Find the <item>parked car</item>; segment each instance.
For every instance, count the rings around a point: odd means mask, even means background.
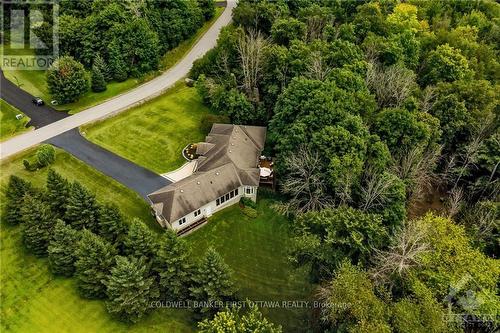
[[[35,106],[40,106],[44,105],[44,101],[39,97],[34,97],[32,100],[33,104],[37,105]]]

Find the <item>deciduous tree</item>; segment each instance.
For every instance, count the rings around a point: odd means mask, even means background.
[[[50,94],[61,104],[69,103],[78,100],[79,97],[88,91],[89,85],[88,77],[83,65],[70,56],[63,56],[56,60],[49,69],[47,73],[47,83]]]

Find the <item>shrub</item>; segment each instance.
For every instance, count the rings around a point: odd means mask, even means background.
[[[37,165],[38,164],[34,163],[33,164],[28,161],[30,160],[24,159],[23,158],[23,162],[24,168],[28,171],[34,171],[37,169]]]
[[[45,144],[38,149],[36,155],[39,168],[40,167],[44,167],[51,164],[55,161],[55,150],[51,145]]]
[[[257,217],[257,213],[256,209],[252,208],[248,206],[245,206],[242,210],[243,214],[251,218],[255,218]]]
[[[248,207],[251,208],[256,209],[257,206],[255,202],[249,198],[245,197],[241,197],[240,200],[240,204],[244,206],[244,207]]]
[[[73,58],[69,56],[63,56],[54,62],[47,72],[47,83],[50,94],[61,104],[64,104],[76,101],[83,94],[88,91],[89,85],[88,76],[82,64],[77,61]]]
[[[228,116],[224,115],[207,114],[202,118],[200,126],[200,130],[204,133],[209,133],[214,123],[226,123],[224,124],[230,123],[230,120]]]

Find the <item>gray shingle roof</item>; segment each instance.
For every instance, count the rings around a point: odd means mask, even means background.
[[[204,143],[198,143],[197,154],[202,155],[198,158],[195,172],[190,176],[148,195],[155,210],[164,217],[167,221],[172,222],[180,218],[236,188],[243,186],[258,186],[260,177],[259,178],[258,159],[263,149],[266,137],[266,128],[264,127],[223,124],[214,124]]]

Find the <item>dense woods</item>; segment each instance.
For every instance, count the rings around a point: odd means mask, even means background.
[[[214,2],[202,0],[151,0],[143,1],[97,0],[88,0],[82,1],[64,0],[60,1],[58,22],[59,36],[59,53],[63,56],[53,67],[51,72],[59,72],[59,82],[64,83],[64,88],[54,83],[54,75],[48,74],[48,84],[50,92],[59,103],[68,103],[74,101],[91,87],[94,92],[106,91],[106,82],[115,81],[123,81],[130,77],[140,77],[159,68],[160,59],[164,54],[192,35],[208,20],[215,14]],[[50,36],[51,26],[48,22],[36,28],[38,36]],[[58,67],[65,61],[64,67],[71,68],[71,77]],[[92,74],[83,73],[83,67]],[[76,64],[66,64],[70,61],[76,62]]]
[[[279,186],[286,199],[276,208],[292,217],[295,237],[289,256],[296,265],[309,267],[311,279],[321,285],[320,300],[335,304],[348,304],[347,308],[333,307],[323,311],[321,321],[312,323],[313,329],[340,332],[416,332],[487,331],[498,324],[499,239],[500,195],[499,86],[500,6],[493,1],[279,1],[241,0],[234,12],[234,24],[224,29],[215,48],[194,64],[191,74],[205,103],[234,123],[263,125],[268,127],[267,153],[276,156]],[[433,213],[422,214],[438,205]]]

